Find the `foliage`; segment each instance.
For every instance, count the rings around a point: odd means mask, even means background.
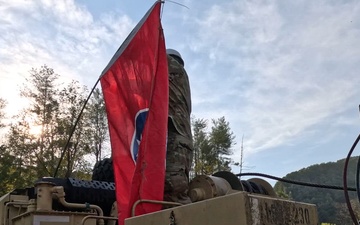
[[[218,171],[225,170],[230,172],[230,166],[231,160],[228,156],[232,154],[232,148],[235,143],[234,142],[235,137],[232,131],[231,131],[229,123],[225,120],[225,116],[217,119],[212,119],[212,126],[210,131],[207,131],[207,121],[203,119],[193,119],[192,123],[193,129],[194,157],[194,164],[193,168],[195,176],[201,174],[212,174]]]
[[[100,90],[96,89],[94,94],[89,102],[76,126],[68,148],[64,149],[86,99],[87,88],[74,81],[64,85],[58,82],[59,76],[50,68],[45,65],[38,69],[32,69],[29,76],[21,91],[21,95],[30,102],[29,106],[13,118],[13,122],[9,125],[6,137],[6,145],[1,145],[0,160],[0,192],[4,193],[15,187],[20,188],[27,187],[40,177],[53,176],[57,168],[59,177],[75,177],[88,180],[91,176],[92,164],[89,160],[89,156],[96,155],[97,161],[102,155],[102,151],[106,150],[104,143],[108,138],[104,104]],[[2,115],[3,104],[0,100],[0,120]]]
[[[105,147],[109,145],[108,125],[107,121],[107,117],[105,108],[105,104],[102,93],[99,89],[94,89],[93,97],[90,101],[87,107],[88,109],[88,119],[91,124],[90,129],[88,135],[89,136],[91,152],[93,152],[95,157],[95,162],[99,161],[108,155],[102,155],[102,153],[106,152],[107,148]]]
[[[276,190],[275,188],[276,194],[277,196],[281,198],[290,199],[291,199],[291,193],[287,191],[287,190],[283,183],[277,183],[276,186],[277,184]]]
[[[276,182],[274,189],[278,192],[284,192],[291,199],[295,201],[305,202],[315,204],[317,205],[319,220],[320,223],[345,224],[352,224],[351,218],[346,206],[344,196],[344,192],[341,190],[334,190],[323,188],[308,187],[282,182]],[[300,181],[310,183],[324,185],[329,185],[343,187],[343,175],[344,159],[334,162],[325,163],[314,165],[286,175],[284,178],[290,180]],[[348,175],[348,187],[355,186],[355,182],[356,162],[357,158],[353,157],[349,162]],[[349,193],[354,208],[359,210],[355,210],[355,212],[360,213],[360,209],[357,202],[355,192]]]
[[[61,135],[59,139],[61,146],[59,150],[63,156],[61,160],[61,170],[66,170],[61,173],[66,177],[71,177],[74,170],[81,168],[86,169],[87,163],[82,160],[84,156],[90,153],[90,142],[86,135],[90,125],[88,120],[84,116],[77,122],[77,126],[72,135],[72,138],[67,149],[64,149],[68,140],[68,138],[73,130],[73,127],[76,122],[81,111],[82,107],[85,102],[87,89],[84,87],[80,86],[78,82],[73,81],[60,91],[59,96],[59,104],[60,112],[57,119],[57,129]]]
[[[5,127],[5,123],[3,121],[5,118],[5,114],[4,110],[6,106],[6,101],[4,99],[0,98],[0,128],[1,128]]]

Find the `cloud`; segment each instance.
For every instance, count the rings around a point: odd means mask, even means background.
[[[24,82],[29,70],[33,67],[37,68],[45,64],[52,68],[61,75],[61,79],[68,81],[72,79],[78,80],[86,85],[91,86],[95,83],[102,70],[135,24],[129,17],[123,14],[108,13],[104,15],[100,15],[100,19],[95,21],[92,15],[85,6],[70,0],[66,1],[46,0],[42,1],[5,1],[1,3],[0,10],[2,17],[0,21],[0,31],[2,35],[0,39],[0,60],[0,73],[5,82],[0,82],[0,97],[18,96],[19,92],[18,84]],[[19,105],[9,102],[12,114],[19,109]]]
[[[359,91],[357,87],[360,79],[356,72],[359,68],[360,48],[358,48],[359,30],[359,7],[359,3],[334,3],[326,1],[316,1],[311,3],[300,1],[281,3],[277,1],[235,1],[211,6],[196,18],[188,19],[197,22],[197,32],[191,34],[189,47],[195,54],[206,53],[205,58],[195,57],[191,60],[196,66],[190,67],[193,94],[194,112],[200,117],[217,117],[222,114],[226,116],[238,137],[246,135],[245,144],[254,153],[303,139],[306,132],[327,120],[337,123],[337,115],[342,115],[341,121],[350,120],[345,113],[358,104]]]
[[[214,1],[210,0],[206,2],[186,0],[182,2],[190,9],[168,2],[165,5],[162,18],[167,46],[178,49],[184,57],[191,84],[194,117],[209,119],[225,116],[237,137],[236,143],[241,143],[240,138],[244,135],[244,147],[250,154],[269,151],[279,148],[290,147],[303,142],[314,142],[312,148],[328,143],[339,133],[345,135],[357,126],[357,108],[360,95],[358,85],[360,78],[357,73],[360,63],[360,48],[358,42],[360,38],[360,3],[353,1],[332,1],[318,0],[309,2],[304,0],[286,1],[257,0],[233,1]],[[24,82],[30,69],[46,64],[67,80],[75,79],[89,87],[93,85],[119,46],[138,21],[133,21],[132,17],[113,9],[101,12],[89,11],[86,5],[73,1],[26,1],[22,0],[4,1],[0,0],[0,46],[0,97],[7,98],[18,94],[18,85]],[[18,109],[19,104],[11,102],[12,107]],[[133,12],[139,13],[138,7]],[[94,2],[92,8],[97,8]],[[237,158],[239,153],[235,151]]]

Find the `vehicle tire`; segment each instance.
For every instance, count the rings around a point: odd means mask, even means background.
[[[92,176],[92,180],[104,181],[109,182],[114,182],[114,173],[113,169],[112,160],[111,158],[104,158],[104,159],[97,162],[94,167]]]

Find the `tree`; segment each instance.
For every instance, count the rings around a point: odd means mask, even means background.
[[[3,160],[11,162],[8,164],[9,168],[4,169],[8,171],[6,178],[10,181],[9,186],[12,187],[23,188],[27,186],[32,184],[34,180],[38,178],[37,171],[39,171],[40,167],[44,169],[43,164],[36,165],[35,161],[40,162],[36,160],[38,156],[33,150],[37,144],[36,141],[29,132],[30,128],[30,124],[26,121],[27,115],[23,112],[18,115],[18,121],[14,122],[10,125],[10,129],[7,136],[7,146],[3,155]],[[5,180],[1,180],[2,184]]]
[[[84,112],[69,143],[69,147],[64,149],[75,123],[78,118],[84,103],[87,89],[74,80],[67,85],[60,85],[58,82],[58,75],[50,68],[45,65],[38,69],[31,69],[29,78],[21,91],[21,95],[29,100],[29,107],[16,116],[16,122],[12,123],[8,136],[9,144],[8,148],[10,153],[16,157],[17,165],[18,169],[25,168],[28,176],[22,176],[32,182],[39,177],[49,176],[53,176],[58,169],[58,176],[63,177],[71,177],[76,170],[83,177],[90,173],[91,167],[89,162],[85,159],[86,155],[91,154],[91,134],[94,127],[89,118],[88,113]],[[37,128],[38,133],[33,133],[34,128]]]
[[[27,122],[31,127],[39,127],[40,133],[38,136],[33,136],[30,138],[32,143],[32,153],[27,156],[33,164],[33,168],[40,177],[53,175],[54,167],[56,164],[56,157],[58,154],[58,145],[56,145],[56,137],[57,133],[56,126],[56,120],[59,113],[59,101],[58,97],[59,91],[57,87],[58,85],[56,82],[59,76],[60,75],[55,74],[54,70],[45,65],[38,69],[32,69],[30,72],[30,77],[24,87],[21,91],[21,95],[30,101],[30,106],[25,111],[26,115],[23,119],[23,123]]]
[[[196,176],[200,174],[205,174],[206,172],[205,168],[208,161],[207,159],[206,161],[206,156],[210,155],[211,149],[209,143],[209,138],[207,132],[206,134],[207,121],[203,119],[195,119],[192,121],[193,127],[193,135],[194,157],[194,164],[193,168],[195,175]]]
[[[212,174],[217,171],[225,170],[230,171],[230,166],[231,160],[228,156],[232,154],[232,147],[234,144],[234,140],[235,136],[231,131],[229,123],[225,119],[225,117],[222,117],[215,120],[215,119],[212,120],[212,124],[211,131],[207,131],[207,121],[203,119],[193,119],[192,123],[193,127],[194,157],[194,175],[203,174]]]
[[[81,86],[78,81],[73,81],[59,92],[59,114],[57,120],[58,142],[60,143],[59,147],[60,157],[62,156],[59,174],[65,177],[71,177],[73,172],[76,170],[82,170],[89,171],[90,166],[88,162],[84,160],[84,156],[90,153],[90,139],[88,138],[90,131],[91,124],[84,112],[80,118],[79,117],[81,110],[85,102],[87,89],[85,86]],[[67,149],[63,149],[73,130],[77,120],[77,124]],[[60,159],[57,159],[56,165],[58,164]]]
[[[283,183],[278,182],[277,184],[276,182],[276,195],[281,198],[290,199],[291,199],[291,193],[288,193],[285,186],[284,187]]]
[[[349,213],[347,204],[345,202],[343,203],[335,202],[336,215],[336,224],[353,224]],[[350,198],[350,203],[352,206],[353,211],[356,217],[359,218],[360,218],[360,208],[358,200],[355,198],[351,199]]]
[[[96,88],[93,93],[92,97],[89,102],[87,108],[88,119],[90,123],[89,138],[90,142],[90,151],[94,154],[95,158],[95,162],[100,161],[103,157],[103,152],[109,152],[109,149],[107,148],[109,139],[108,128],[107,117],[105,108],[105,104],[102,93],[101,93],[100,89]]]
[[[13,189],[12,181],[12,177],[11,175],[14,170],[13,166],[12,165],[14,161],[15,158],[10,154],[5,145],[1,145],[0,148],[0,172],[1,182],[0,189],[0,196],[1,196]]]
[[[277,182],[274,187],[274,190],[278,193],[282,191],[286,191],[286,193],[290,195],[291,200],[308,203],[316,204],[319,218],[319,222],[323,223],[340,224],[351,224],[351,219],[345,202],[343,190],[338,190],[321,188],[309,187],[283,182]],[[283,178],[289,180],[298,181],[321,185],[319,186],[328,185],[342,187],[343,183],[343,176],[344,160],[339,160],[336,162],[331,162],[313,165],[309,167],[288,174]],[[356,166],[358,157],[352,157],[349,162],[348,173],[348,178],[349,190],[350,188],[350,184],[355,184],[355,175],[357,170]],[[358,211],[359,207],[357,203],[356,193],[350,191],[349,195],[356,214]]]
[[[22,188],[31,185],[39,178],[46,176],[54,176],[56,170],[58,177],[75,177],[85,179],[90,179],[92,167],[88,159],[95,155],[96,160],[101,159],[108,139],[106,113],[102,93],[97,89],[79,118],[87,96],[87,88],[74,81],[64,85],[58,82],[59,76],[50,68],[45,65],[38,69],[31,69],[29,77],[24,84],[20,94],[29,101],[29,106],[15,116],[5,137],[4,145],[0,145],[0,192],[4,193],[13,188]],[[3,110],[6,104],[4,100],[0,99],[0,128],[4,126],[3,120],[4,116]],[[66,145],[72,131],[74,131],[68,145]],[[73,126],[77,123],[76,128]]]
[[[212,121],[213,125],[211,129],[210,136],[210,144],[216,157],[217,170],[219,171],[224,170],[230,170],[230,167],[231,159],[226,156],[228,156],[232,154],[232,147],[235,143],[234,142],[235,137],[233,133],[230,128],[229,122],[226,121],[224,115],[223,117],[216,119],[218,120],[212,119]]]
[[[20,188],[32,185],[35,179],[42,176],[50,176],[45,159],[42,154],[46,148],[46,141],[49,136],[43,135],[49,131],[47,124],[51,121],[51,117],[56,114],[56,100],[52,98],[54,89],[52,83],[54,79],[53,71],[45,66],[39,71],[32,69],[30,72],[30,78],[22,90],[21,95],[31,100],[30,107],[26,110],[20,112],[17,116],[13,118],[13,122],[9,126],[9,130],[7,134],[7,143],[3,150],[1,157],[2,162],[8,162],[6,166],[2,166],[1,170],[7,174],[6,178],[1,178],[1,185],[5,185],[6,190],[16,187]],[[38,128],[41,132],[37,134],[31,132]]]
[[[1,196],[6,193],[12,188],[11,184],[11,180],[9,175],[13,170],[12,166],[14,159],[14,158],[9,152],[5,143],[5,140],[3,137],[0,137],[1,140],[4,140],[0,142],[0,176],[1,180],[0,189],[0,196]],[[0,98],[0,129],[4,128],[6,126],[4,121],[5,117],[5,113],[4,110],[6,106],[6,102],[4,99]]]
[[[5,118],[5,114],[4,110],[6,106],[6,101],[4,99],[0,98],[0,129],[4,127],[5,127],[5,123],[3,121]]]

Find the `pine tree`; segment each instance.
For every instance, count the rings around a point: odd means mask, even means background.
[[[229,157],[232,153],[232,147],[234,144],[234,140],[235,136],[231,131],[229,123],[225,119],[225,117],[220,117],[222,118],[212,120],[212,124],[211,131],[207,131],[207,121],[203,119],[193,119],[192,123],[193,127],[194,156],[194,164],[193,168],[194,172],[194,175],[203,174],[210,175],[218,171],[226,170],[230,172],[230,164],[232,161]]]
[[[56,82],[59,76],[53,72],[55,71],[45,65],[38,69],[32,69],[30,72],[30,77],[21,92],[21,96],[26,97],[30,102],[29,108],[25,110],[26,115],[23,119],[22,123],[29,123],[29,126],[38,127],[42,131],[38,135],[30,138],[32,143],[32,153],[27,156],[29,158],[36,173],[40,177],[53,175],[54,166],[57,160],[56,157],[59,153],[58,148],[55,143],[57,134],[56,125],[56,120],[59,113],[59,106],[58,93],[59,93]]]
[[[193,125],[193,135],[194,157],[194,166],[193,164],[194,175],[196,176],[200,174],[204,174],[205,173],[204,169],[206,160],[205,159],[206,153],[209,149],[209,143],[207,134],[205,130],[207,126],[207,121],[203,119],[195,119],[192,121]]]
[[[212,121],[213,125],[209,137],[210,135],[210,144],[212,147],[213,153],[216,159],[217,169],[218,171],[225,170],[229,171],[230,167],[231,159],[226,156],[232,155],[232,147],[235,143],[234,142],[235,137],[233,133],[230,128],[229,122],[226,121],[224,115],[223,117],[217,119],[217,120],[213,119]]]

